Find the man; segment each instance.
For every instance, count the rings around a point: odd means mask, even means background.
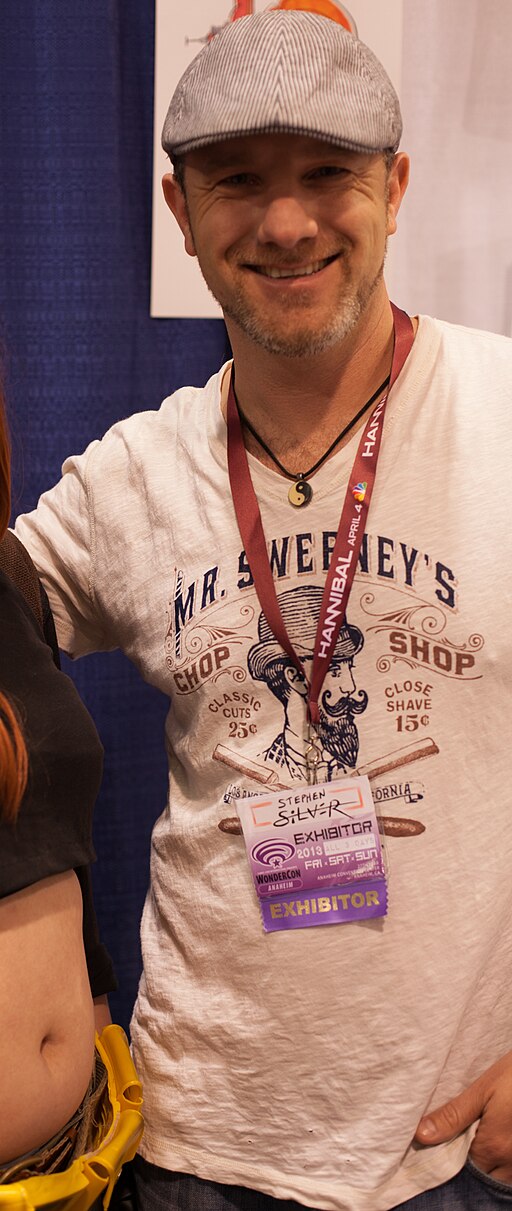
[[[509,340],[391,311],[382,273],[387,237],[394,233],[408,175],[397,96],[373,54],[336,23],[307,12],[268,12],[236,21],[215,37],[188,68],[171,103],[162,139],[176,170],[164,178],[165,197],[225,316],[235,360],[200,390],[185,387],[156,412],[132,417],[64,466],[63,480],[19,526],[50,591],[62,645],[73,655],[120,645],[148,679],[169,695],[170,801],[153,834],[152,887],[141,924],[145,967],[131,1029],[135,1056],[145,1086],[146,1128],[137,1175],[142,1208],[363,1211],[487,1208],[512,1200],[511,912],[508,752],[504,731],[510,712],[509,581],[510,525],[502,502],[508,475],[512,354]],[[318,845],[327,811],[339,822],[344,792],[333,800],[329,779],[314,783],[328,741],[338,641],[355,657],[366,709],[358,719],[358,768],[371,772],[377,801],[386,800],[389,859],[388,915],[325,926],[264,931],[236,817],[226,818],[226,802],[235,801],[244,819],[263,785],[265,809],[282,796]],[[283,700],[265,680],[261,648],[271,637],[284,655],[276,676],[286,680],[291,663],[302,686],[302,765],[276,771],[274,742],[283,729]],[[311,671],[310,624],[286,608],[292,594],[306,603],[324,584]],[[413,777],[420,820],[405,820],[400,811]],[[284,840],[272,863],[294,852]],[[352,826],[332,824],[335,838]],[[336,863],[347,847],[335,841]]]

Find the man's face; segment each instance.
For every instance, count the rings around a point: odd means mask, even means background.
[[[183,230],[187,252],[197,257],[208,288],[221,305],[231,331],[234,326],[269,352],[291,357],[312,355],[332,346],[351,332],[376,292],[383,291],[382,274],[387,236],[395,230],[395,216],[406,185],[406,157],[397,157],[389,175],[383,157],[346,151],[309,137],[273,134],[230,139],[187,154],[185,168],[186,201],[171,176],[164,178],[164,193]]]

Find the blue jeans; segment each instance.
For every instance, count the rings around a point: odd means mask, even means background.
[[[289,1200],[281,1201],[257,1191],[235,1186],[227,1186],[199,1179],[191,1175],[170,1172],[136,1157],[134,1172],[139,1211],[309,1211],[303,1205]],[[403,1203],[388,1211],[495,1211],[506,1204],[512,1206],[512,1185],[506,1185],[480,1173],[469,1161],[459,1174],[447,1182]]]

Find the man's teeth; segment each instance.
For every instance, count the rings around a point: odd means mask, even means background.
[[[264,275],[273,278],[289,278],[305,276],[309,276],[321,270],[328,262],[329,258],[324,259],[311,264],[311,265],[294,269],[290,268],[285,268],[281,269],[273,267],[259,267],[258,271]]]

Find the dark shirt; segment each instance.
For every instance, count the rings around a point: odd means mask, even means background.
[[[4,897],[52,875],[75,869],[80,881],[84,902],[84,941],[93,996],[113,990],[116,986],[109,955],[99,940],[92,902],[88,865],[95,857],[92,839],[92,815],[102,773],[103,751],[96,729],[71,680],[56,666],[52,650],[44,641],[32,610],[7,576],[0,569],[0,688],[17,709],[29,754],[29,779],[17,819],[14,825],[0,819],[0,897]]]

